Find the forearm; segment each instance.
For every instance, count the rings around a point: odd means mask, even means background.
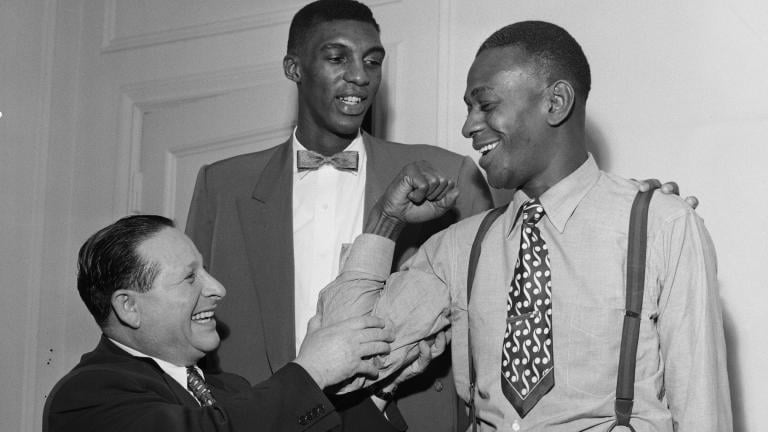
[[[389,216],[380,211],[379,206],[374,206],[370,213],[365,225],[363,232],[365,234],[371,234],[383,237],[396,242],[406,223],[400,220]]]

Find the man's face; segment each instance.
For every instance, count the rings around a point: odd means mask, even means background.
[[[467,80],[467,87],[464,98],[468,108],[468,115],[462,130],[464,137],[472,139],[473,148],[481,153],[479,164],[487,173],[488,181],[493,187],[511,189],[522,188],[538,179],[545,172],[553,151],[546,137],[548,126],[546,119],[547,104],[545,92],[547,84],[531,72],[526,56],[518,47],[489,48],[477,56],[470,69]]]
[[[305,46],[300,48],[297,58],[299,101],[299,127],[309,136],[324,132],[330,132],[339,136],[351,136],[356,135],[366,113],[372,103],[381,82],[381,69],[385,54],[378,33],[373,25],[353,20],[339,20],[319,24],[313,28]]]
[[[220,341],[214,316],[214,310],[227,291],[202,267],[202,258],[191,240],[178,229],[169,227],[159,232],[139,245],[138,252],[148,263],[156,263],[159,267],[159,271],[150,290],[144,293],[139,293],[136,298],[140,314],[139,331],[142,345],[141,350],[148,354],[178,365],[190,365],[195,363],[207,353],[217,348]]]

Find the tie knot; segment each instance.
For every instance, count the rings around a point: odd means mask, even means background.
[[[524,224],[533,225],[539,222],[545,213],[544,209],[537,197],[528,201],[523,205],[522,216],[522,220]]]
[[[358,171],[358,160],[359,156],[357,151],[343,151],[330,156],[325,156],[316,152],[308,150],[297,150],[297,171],[315,170],[323,165],[328,164],[339,170],[346,171]]]

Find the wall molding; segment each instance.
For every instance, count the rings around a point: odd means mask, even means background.
[[[41,31],[39,96],[37,109],[39,128],[35,131],[34,138],[38,150],[34,168],[36,182],[31,187],[34,199],[34,211],[30,222],[35,228],[31,230],[30,247],[31,256],[27,265],[28,285],[27,290],[28,294],[25,320],[23,329],[25,344],[23,349],[24,367],[22,374],[22,388],[18,389],[22,407],[20,421],[21,430],[38,430],[41,425],[43,409],[45,400],[42,394],[38,393],[39,367],[40,335],[46,328],[41,328],[40,321],[43,297],[43,280],[40,270],[45,262],[46,246],[45,240],[46,202],[46,186],[48,178],[49,150],[53,138],[51,134],[51,107],[53,95],[54,66],[56,38],[56,22],[58,6],[58,0],[46,0],[42,6],[43,12]]]
[[[277,63],[263,65],[251,66],[188,76],[123,85],[119,90],[120,103],[118,125],[118,138],[119,148],[116,166],[115,206],[113,210],[115,218],[141,211],[142,191],[142,175],[140,169],[142,132],[144,114],[153,109],[160,108],[165,105],[183,103],[214,96],[224,95],[235,91],[252,88],[282,79],[282,65]],[[275,125],[236,136],[226,137],[194,145],[192,149],[188,148],[184,151],[199,151],[206,146],[217,145],[228,146],[248,137],[261,136],[276,130],[285,131],[291,125]],[[178,149],[177,154],[186,154]]]
[[[200,24],[185,26],[163,31],[152,32],[128,36],[116,36],[117,18],[117,0],[106,0],[105,5],[104,30],[101,51],[107,53],[165,44],[180,41],[251,30],[289,23],[297,9],[297,5],[269,10],[251,15],[231,18]],[[403,0],[370,0],[365,3],[372,8],[391,3],[397,3]]]

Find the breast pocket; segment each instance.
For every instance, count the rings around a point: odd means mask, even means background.
[[[600,397],[608,395],[615,390],[624,312],[623,308],[596,307],[574,304],[567,304],[569,319],[567,331],[568,345],[566,372],[568,386],[580,392]],[[555,339],[558,333],[555,328]]]

